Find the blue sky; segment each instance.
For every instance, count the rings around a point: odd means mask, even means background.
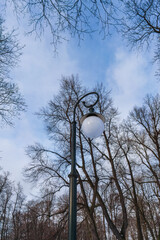
[[[58,54],[54,55],[53,46],[49,45],[50,40],[50,36],[47,31],[41,39],[36,39],[34,35],[31,36],[25,35],[26,27],[25,21],[18,25],[11,6],[7,11],[6,25],[8,29],[17,28],[18,36],[21,43],[26,44],[18,67],[13,70],[11,74],[14,80],[19,86],[20,90],[24,97],[28,106],[28,110],[21,115],[21,120],[15,120],[15,128],[7,127],[1,129],[0,140],[0,146],[1,155],[0,164],[4,170],[10,172],[12,180],[21,182],[27,195],[36,191],[30,185],[24,181],[22,175],[22,170],[29,160],[24,150],[27,146],[36,142],[40,142],[46,145],[50,143],[47,138],[42,121],[34,115],[42,106],[46,106],[48,102],[59,89],[59,81],[62,75],[69,76],[72,74],[78,75],[84,86],[93,88],[97,82],[103,82],[107,89],[111,90],[114,103],[119,110],[121,116],[125,118],[134,105],[140,105],[144,97],[148,92],[154,94],[160,91],[160,84],[156,79],[154,75],[155,71],[155,66],[151,64],[152,52],[143,51],[138,53],[128,48],[123,40],[117,35],[104,40],[96,33],[93,38],[87,37],[79,46],[77,40],[73,39],[68,42],[64,42],[58,46]]]

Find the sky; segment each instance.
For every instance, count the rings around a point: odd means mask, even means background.
[[[58,46],[58,54],[54,54],[53,47],[50,43],[50,36],[48,32],[44,34],[41,39],[37,39],[34,35],[26,35],[26,22],[18,24],[12,8],[8,6],[5,25],[9,30],[16,26],[20,43],[24,44],[23,54],[20,59],[19,66],[14,69],[11,73],[13,80],[18,84],[20,91],[24,97],[27,105],[27,111],[22,114],[21,119],[14,121],[14,127],[3,127],[0,131],[0,164],[5,172],[9,170],[11,181],[20,182],[24,189],[26,196],[32,196],[37,193],[35,188],[31,184],[27,183],[22,174],[23,169],[29,161],[25,151],[27,146],[39,142],[45,145],[50,144],[46,134],[42,120],[37,118],[35,114],[41,107],[46,106],[49,100],[56,94],[59,89],[60,80],[62,76],[78,75],[80,80],[84,86],[92,89],[98,82],[102,82],[110,92],[113,99],[114,105],[118,108],[122,118],[126,118],[127,114],[132,110],[133,106],[142,104],[144,96],[148,93],[154,94],[160,91],[160,84],[155,77],[155,67],[151,62],[153,52],[149,51],[137,52],[128,48],[124,42],[119,36],[111,36],[104,40],[97,34],[92,38],[87,37],[79,46],[76,38],[68,42],[64,42]]]

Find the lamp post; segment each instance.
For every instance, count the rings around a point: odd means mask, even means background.
[[[104,118],[101,114],[97,113],[94,112],[94,110],[93,106],[95,106],[99,100],[99,96],[98,93],[94,92],[90,92],[81,97],[77,102],[74,107],[73,116],[72,128],[71,145],[71,172],[69,175],[70,180],[69,195],[69,240],[77,240],[76,235],[77,215],[77,184],[76,163],[76,123],[75,119],[76,113],[76,109],[81,100],[88,96],[89,95],[96,95],[97,99],[94,103],[90,105],[86,105],[85,101],[83,103],[86,108],[89,108],[89,113],[83,116],[80,121],[82,130],[87,137],[91,138],[95,138],[101,135],[104,130]]]

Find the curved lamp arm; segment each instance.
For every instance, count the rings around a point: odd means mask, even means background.
[[[89,95],[93,95],[93,94],[97,96],[97,97],[96,101],[92,104],[90,105],[86,105],[86,104],[84,101],[83,103],[86,108],[91,108],[96,105],[99,100],[99,94],[96,92],[90,92],[86,94],[79,99],[76,103],[74,107],[73,116],[73,122],[75,122],[76,109],[78,105],[81,101],[83,99]]]

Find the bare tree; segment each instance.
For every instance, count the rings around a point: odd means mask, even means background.
[[[5,173],[0,175],[0,185],[1,189],[0,194],[0,238],[3,240],[8,240],[8,235],[10,230],[9,225],[10,227],[10,219],[11,209],[12,207],[11,200],[13,192],[13,186],[9,179],[9,174],[7,173]]]
[[[15,36],[14,31],[10,33],[6,33],[4,28],[2,19],[0,17],[0,115],[1,125],[4,123],[11,125],[13,124],[13,119],[14,117],[19,115],[20,113],[21,112],[25,110],[26,106],[23,98],[19,92],[19,90],[16,84],[14,83],[9,82],[9,79],[10,71],[16,64],[21,53],[21,48],[18,43]]]
[[[123,28],[124,34],[124,36],[128,38],[129,43],[133,45],[138,45],[142,47],[143,47],[146,42],[147,45],[151,45],[150,44],[153,39],[153,38],[157,36],[157,40],[158,40],[160,32],[160,14],[159,10],[160,8],[160,4],[159,0],[149,0],[145,1],[141,0],[140,1],[134,0],[132,1],[124,1],[125,7],[125,17],[123,22],[124,30]]]
[[[123,186],[121,184],[120,176],[117,171],[120,159],[119,153],[119,149],[115,143],[114,133],[116,129],[116,124],[117,110],[112,106],[112,102],[107,91],[100,85],[95,89],[99,92],[100,100],[98,107],[99,111],[106,116],[106,130],[104,133],[102,144],[99,144],[86,138],[80,131],[80,119],[85,110],[83,105],[78,107],[77,114],[77,170],[79,186],[79,191],[82,197],[89,218],[92,223],[94,235],[97,235],[97,239],[100,239],[100,232],[97,231],[97,222],[95,219],[97,212],[96,208],[97,204],[100,206],[101,212],[113,233],[118,239],[125,239],[125,237],[127,226],[127,212],[125,202]],[[32,160],[25,172],[26,176],[33,181],[37,181],[41,179],[46,183],[48,182],[54,186],[55,192],[67,187],[68,189],[68,175],[70,170],[71,126],[73,110],[73,106],[80,96],[86,92],[86,91],[73,76],[70,79],[64,78],[62,80],[60,93],[51,101],[49,103],[48,107],[42,109],[39,115],[44,119],[50,139],[54,141],[55,149],[51,150],[44,147],[39,144],[29,147],[28,153]],[[102,184],[108,186],[112,181],[117,195],[118,214],[111,218],[105,199],[104,199],[101,186]],[[86,195],[88,191],[89,188],[90,197]]]
[[[131,1],[124,1],[124,17],[122,21],[122,26],[121,30],[123,34],[123,36],[127,39],[129,44],[134,47],[142,48],[142,49],[146,47],[154,48],[154,61],[157,63],[158,67],[157,75],[159,76],[160,72],[159,65],[160,67],[160,9],[160,1],[158,0],[135,0]]]
[[[23,193],[23,190],[20,184],[18,184],[16,188],[15,186],[13,189],[13,193],[12,206],[10,217],[10,234],[8,234],[8,239],[13,240],[19,240],[23,239],[23,235],[24,233],[22,217],[25,210],[25,197]]]
[[[130,192],[130,196],[133,196],[131,201],[134,207],[137,221],[138,236],[141,236],[141,237],[137,239],[142,239],[142,234],[143,234],[144,239],[157,239],[159,232],[159,218],[157,215],[157,210],[159,213],[159,192],[160,188],[159,183],[160,176],[159,175],[159,170],[160,166],[159,163],[160,157],[159,153],[160,125],[159,118],[160,120],[160,114],[159,110],[160,104],[160,99],[159,95],[154,96],[147,95],[144,101],[144,105],[141,107],[135,107],[133,111],[130,114],[128,120],[124,126],[126,135],[125,145],[122,139],[120,145],[123,149],[129,168],[130,176],[131,181],[128,181],[129,177],[127,174],[125,182],[126,187]],[[125,178],[125,174],[123,178]]]
[[[15,30],[13,30],[10,33],[6,32],[5,28],[5,24],[4,20],[0,17],[0,77],[4,79],[9,77],[10,70],[14,67],[15,67],[21,54],[22,47],[19,44],[17,40],[17,38]]]
[[[0,79],[0,113],[1,125],[5,124],[12,125],[13,123],[13,118],[19,116],[21,112],[25,110],[26,106],[23,98],[19,92],[19,90],[16,84],[5,81],[2,79]]]
[[[160,97],[158,93],[155,97],[148,95],[147,95],[145,99],[144,104],[142,107],[135,107],[133,111],[132,111],[130,115],[130,119],[125,127],[129,130],[130,135],[132,138],[132,143],[134,147],[134,149],[141,162],[145,167],[143,170],[146,169],[147,174],[148,178],[148,181],[153,181],[158,186],[156,187],[160,189],[160,185],[159,172],[158,170],[160,166],[160,110],[159,112],[160,104]],[[136,125],[140,127],[140,129],[139,130],[136,126]]]

